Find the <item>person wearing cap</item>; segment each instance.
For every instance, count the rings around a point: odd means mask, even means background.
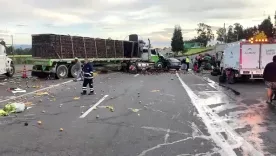
[[[273,60],[272,62],[267,64],[264,70],[263,75],[264,80],[267,87],[267,103],[271,103],[272,96],[273,94],[273,90],[275,90],[276,88],[276,55],[275,55],[272,60]]]
[[[85,95],[86,95],[87,91],[87,85],[89,85],[90,91],[91,92],[87,95],[92,95],[94,94],[93,81],[93,64],[92,66],[86,58],[85,63],[83,69],[82,67],[84,77],[82,89],[82,93],[80,94]]]
[[[77,77],[76,77],[75,81],[81,80],[82,82],[83,78],[81,65],[81,62],[79,61],[77,57],[75,57],[75,69],[77,73]]]

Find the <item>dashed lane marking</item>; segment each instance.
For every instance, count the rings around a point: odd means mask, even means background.
[[[96,104],[91,107],[83,114],[78,118],[84,118],[94,109],[104,101],[109,95],[106,95],[100,99]]]

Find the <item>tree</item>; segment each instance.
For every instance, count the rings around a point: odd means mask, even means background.
[[[219,28],[216,32],[217,36],[217,40],[223,42],[225,37],[225,29],[223,28]]]
[[[177,52],[184,51],[184,43],[182,33],[181,27],[179,26],[175,26],[173,35],[171,43],[172,50],[173,52]]]
[[[198,35],[197,40],[202,43],[205,45],[203,46],[206,46],[208,41],[212,40],[213,38],[214,40],[214,35],[212,31],[211,26],[208,25],[203,23],[199,23],[198,26],[198,28],[196,30]]]
[[[238,41],[242,39],[244,39],[244,35],[243,26],[241,24],[237,23],[235,23],[234,26],[234,36],[236,36],[236,41]]]
[[[262,23],[258,26],[258,29],[261,33],[261,31],[265,31],[264,32],[268,38],[272,38],[273,36],[273,32],[272,34],[273,30],[273,24],[272,24],[270,16],[266,19],[264,19]]]
[[[236,41],[236,37],[234,33],[234,29],[232,25],[231,24],[228,28],[227,37],[227,41],[226,39],[227,43],[235,42]]]

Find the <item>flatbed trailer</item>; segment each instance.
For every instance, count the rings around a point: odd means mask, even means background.
[[[75,68],[75,58],[55,59],[31,58],[33,59],[29,59],[33,62],[32,75],[32,76],[43,77],[45,77],[45,75],[50,75],[50,74],[58,78],[74,77],[76,79],[77,75]],[[130,64],[136,64],[136,62],[140,62],[142,58],[87,58],[88,61],[93,63],[94,66],[99,66],[103,67],[110,66],[117,68],[116,70],[123,70],[129,67]],[[84,62],[85,58],[78,58],[79,61]]]

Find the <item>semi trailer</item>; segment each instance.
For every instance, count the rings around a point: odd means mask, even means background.
[[[143,41],[138,40],[138,35],[129,35],[129,41],[106,39],[84,37],[76,36],[52,34],[37,34],[32,36],[32,57],[31,61],[33,61],[32,76],[45,77],[45,75],[53,75],[57,78],[76,77],[77,75],[75,68],[75,56],[82,62],[86,59],[94,64],[94,66],[106,67],[110,66],[114,67],[118,70],[129,71],[127,72],[136,73],[140,71],[138,70],[157,68],[166,68],[166,63],[163,58],[163,56],[159,54],[157,50],[151,48],[150,40],[148,38],[148,45]]]

